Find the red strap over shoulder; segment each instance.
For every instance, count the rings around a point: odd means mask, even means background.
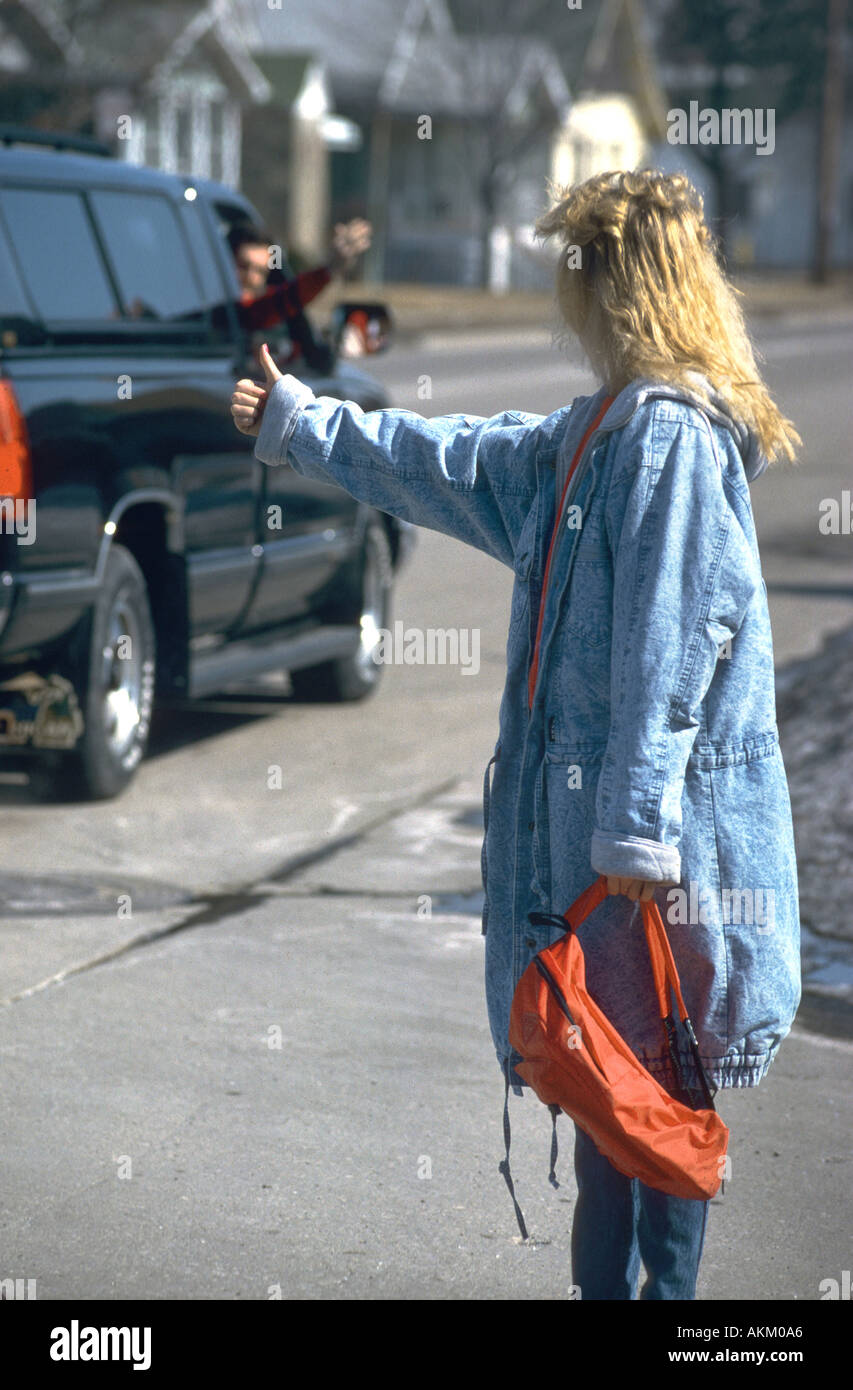
[[[574,471],[590,437],[601,421],[615,398],[609,395],[604,401],[598,413],[583,435],[572,460],[557,508],[554,528],[549,546],[539,610],[537,629],[528,682],[528,704],[532,707],[538,670],[539,650],[545,603],[550,573],[552,554],[562,511],[563,503]]]

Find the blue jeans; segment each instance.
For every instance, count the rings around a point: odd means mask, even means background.
[[[704,1241],[709,1201],[668,1196],[618,1172],[598,1151],[590,1138],[576,1125],[575,1168],[578,1190],[571,1231],[572,1283],[579,1287],[581,1300],[634,1300],[641,1258],[648,1276],[639,1299],[664,1300],[694,1300],[696,1279]]]

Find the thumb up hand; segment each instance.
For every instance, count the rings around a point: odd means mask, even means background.
[[[265,342],[262,346],[260,354],[260,362],[264,372],[268,389],[272,387],[276,381],[282,378],[284,374],[279,370],[271,356],[268,346]]]
[[[264,343],[260,356],[260,361],[264,371],[266,386],[262,387],[248,378],[237,381],[231,400],[231,411],[236,427],[245,434],[255,436],[259,435],[262,416],[269,390],[284,374],[278,369],[269,352],[268,346]]]

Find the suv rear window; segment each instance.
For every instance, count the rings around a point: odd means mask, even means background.
[[[80,195],[75,192],[20,189],[4,189],[2,197],[3,213],[23,276],[39,316],[47,322],[114,320],[118,315],[118,308]]]
[[[25,296],[4,229],[0,228],[0,322],[30,318],[32,314],[32,307]]]
[[[178,221],[167,199],[161,196],[109,190],[91,192],[90,199],[119,287],[126,311],[131,317],[152,318],[163,321],[203,319],[205,315],[201,293]]]

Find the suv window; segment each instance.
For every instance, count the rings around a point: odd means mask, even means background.
[[[20,189],[3,189],[2,209],[17,259],[27,287],[40,317],[45,321],[116,320],[118,308],[80,195],[75,192]]]
[[[90,193],[91,204],[116,276],[126,313],[133,318],[192,321],[206,318],[200,290],[178,221],[168,200],[160,195],[109,190]]]
[[[244,209],[229,204],[215,203],[213,208],[216,218],[218,232],[222,239],[225,256],[228,267],[228,280],[233,290],[234,297],[238,300],[241,292],[234,258],[227,240],[228,232],[233,225],[245,223],[251,221]]]
[[[225,293],[221,272],[216,260],[207,227],[204,222],[199,198],[192,201],[184,201],[179,207],[179,213],[187,240],[191,245],[203,290],[204,303],[208,307],[221,304]]]
[[[32,318],[32,306],[28,301],[22,287],[5,231],[0,226],[0,323]]]

